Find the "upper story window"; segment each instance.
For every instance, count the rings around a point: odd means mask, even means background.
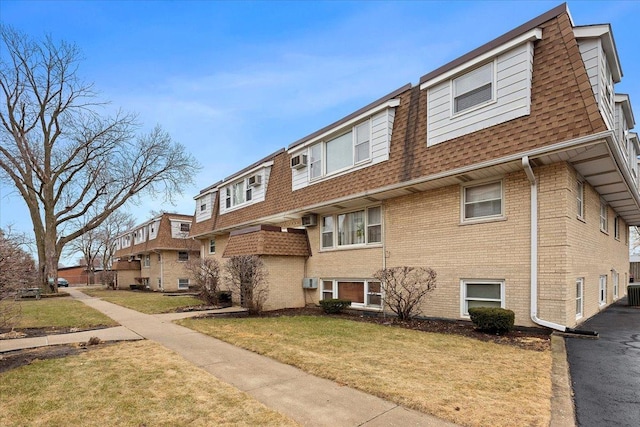
[[[504,210],[503,206],[504,202],[502,181],[493,182],[466,186],[462,188],[462,222],[496,218],[502,217]]]
[[[357,245],[375,244],[382,242],[382,218],[381,207],[379,206],[353,212],[323,217],[321,227],[321,247],[324,249],[336,247],[343,247]]]
[[[309,174],[310,179],[313,179],[332,174],[345,169],[359,163],[370,160],[371,156],[371,129],[370,120],[367,121],[353,127],[346,133],[334,138],[315,144],[309,148],[310,163]]]
[[[207,207],[207,206],[206,202],[202,202],[200,205],[200,211],[205,211]]]
[[[620,217],[616,215],[614,219],[614,237],[616,240],[620,240]]]
[[[577,210],[577,214],[578,218],[583,219],[584,217],[584,184],[581,180],[577,180],[576,183]]]
[[[190,230],[190,224],[188,223],[181,223],[180,226],[180,231],[183,232],[189,232]]]
[[[226,208],[237,206],[252,200],[252,188],[247,184],[245,178],[233,184],[225,189],[225,204]]]
[[[601,200],[600,207],[600,230],[606,233],[608,232],[608,209],[607,205],[603,202]]]
[[[493,62],[491,62],[452,80],[453,106],[453,114],[459,113],[479,105],[484,104],[493,100],[494,77]]]

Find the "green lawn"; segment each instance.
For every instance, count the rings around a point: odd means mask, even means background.
[[[224,319],[186,319],[176,322],[182,325],[297,367],[305,371],[459,424],[471,426],[548,426],[550,419],[551,380],[551,351],[535,351],[491,343],[455,335],[428,333],[337,318],[309,316],[283,317],[268,318]]]
[[[246,394],[220,381],[164,347],[149,341],[140,341],[106,346],[62,359],[37,360],[28,365],[0,374],[0,426],[103,426],[108,425],[131,426],[291,426],[298,425],[283,415],[269,409]]]
[[[203,305],[203,301],[190,296],[168,296],[159,292],[147,292],[123,290],[87,289],[78,289],[88,295],[147,314],[158,314],[162,313],[173,312],[178,308]]]
[[[117,326],[117,323],[105,315],[79,301],[73,300],[70,298],[43,298],[39,300],[24,300],[17,302],[9,301],[2,304],[20,304],[21,312],[20,318],[18,324],[14,327],[21,328],[41,328],[52,327],[56,328],[75,327],[82,329],[90,328],[98,326]]]

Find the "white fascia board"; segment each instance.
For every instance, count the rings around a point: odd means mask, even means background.
[[[237,182],[253,174],[262,169],[265,169],[272,166],[274,163],[274,161],[268,161],[257,166],[245,172],[241,175],[236,176],[232,179],[223,182],[217,187],[215,189],[216,192],[229,185],[229,184]]]
[[[615,94],[615,104],[621,104],[622,109],[628,124],[630,130],[635,127],[635,121],[630,101],[629,95],[625,94]]]
[[[603,24],[599,25],[595,25],[576,27],[573,29],[576,39],[587,38],[600,38],[603,49],[604,49],[612,76],[615,83],[619,83],[623,75],[618,56],[610,25],[608,24]]]
[[[218,192],[218,188],[213,188],[215,189],[212,189],[202,193],[200,193],[196,196],[193,197],[194,200],[197,200],[207,195],[216,193]]]
[[[371,109],[357,116],[346,122],[342,123],[334,128],[330,129],[314,138],[309,140],[286,151],[290,154],[297,152],[324,139],[329,135],[331,135],[342,129],[350,127],[356,123],[366,118],[374,115],[386,109],[396,107],[400,105],[400,99],[392,99]]]
[[[450,79],[463,72],[504,53],[524,43],[542,39],[542,28],[535,28],[513,39],[508,42],[497,47],[481,55],[430,80],[426,81],[420,85],[420,91]]]

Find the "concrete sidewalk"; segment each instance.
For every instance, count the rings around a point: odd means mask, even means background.
[[[140,340],[144,338],[124,326],[115,327],[91,330],[72,333],[60,334],[56,334],[45,336],[4,340],[0,340],[0,353],[17,350],[33,348],[51,345],[70,344],[87,342],[92,337],[97,337],[102,341],[117,341]]]
[[[307,426],[451,426],[455,425],[434,417],[404,408],[396,404],[306,373],[298,369],[234,346],[184,327],[171,323],[173,316],[145,314],[90,297],[70,287],[68,292],[75,298],[110,317],[135,334],[163,345],[225,382],[249,394],[267,406],[278,411]]]

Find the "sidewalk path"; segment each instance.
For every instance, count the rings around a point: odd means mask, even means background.
[[[184,327],[171,323],[173,316],[157,315],[148,315],[88,296],[70,287],[68,292],[75,298],[110,317],[137,335],[161,344],[225,382],[249,394],[267,406],[276,410],[307,426],[364,426],[371,427],[394,426],[451,426],[455,425],[434,417],[404,408],[396,404],[306,373],[296,368],[234,346]]]

